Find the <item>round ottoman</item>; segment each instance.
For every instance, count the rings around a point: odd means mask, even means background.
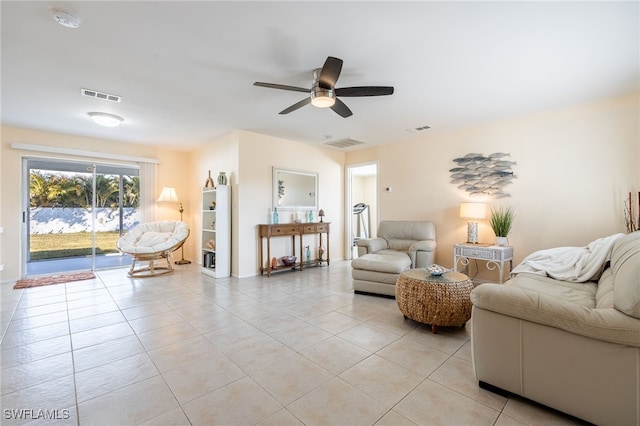
[[[474,286],[466,275],[458,272],[449,272],[439,276],[432,275],[423,268],[406,270],[400,274],[395,287],[396,300],[399,308],[405,317],[422,323],[431,325],[432,332],[436,333],[438,326],[463,326],[471,317],[472,304],[469,296]]]

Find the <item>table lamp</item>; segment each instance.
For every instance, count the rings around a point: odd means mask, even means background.
[[[160,195],[156,201],[159,202],[165,202],[170,203],[179,204],[180,221],[183,221],[183,206],[178,197],[176,191],[174,187],[163,187]],[[181,259],[176,261],[175,260],[175,264],[182,265],[191,263],[191,261],[184,259],[184,246],[181,246]]]
[[[467,225],[467,243],[476,244],[478,243],[478,226],[477,219],[486,219],[486,205],[483,203],[464,202],[460,204],[460,218],[470,219]]]

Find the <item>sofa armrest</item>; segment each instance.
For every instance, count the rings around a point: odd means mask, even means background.
[[[495,284],[481,284],[472,291],[471,300],[475,308],[480,308],[516,318],[561,329],[576,334],[591,338],[619,344],[623,344],[640,347],[640,320],[629,316],[613,308],[599,309],[594,309],[545,295],[507,285]]]
[[[436,242],[432,240],[415,241],[409,248],[407,252],[410,258],[412,263],[412,267],[417,268],[426,267],[434,263],[434,255],[436,247]],[[425,252],[423,253],[417,253],[419,252]]]
[[[387,240],[383,238],[369,238],[367,239],[361,239],[357,240],[357,243],[359,255],[373,253],[378,251],[383,250],[388,248]]]

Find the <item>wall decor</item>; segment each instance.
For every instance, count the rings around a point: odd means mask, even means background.
[[[451,183],[457,185],[458,189],[464,190],[474,196],[482,196],[496,199],[510,197],[509,193],[505,192],[505,187],[517,178],[512,169],[517,163],[513,161],[506,160],[505,157],[510,157],[509,153],[496,152],[486,156],[479,153],[471,153],[453,160],[456,166],[448,171],[451,173]]]

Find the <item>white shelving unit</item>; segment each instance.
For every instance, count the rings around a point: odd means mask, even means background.
[[[219,185],[214,189],[204,189],[202,195],[202,204],[201,223],[202,227],[201,250],[201,256],[202,272],[215,278],[230,277],[231,257],[231,187],[227,185]],[[215,247],[209,246],[212,241]]]

